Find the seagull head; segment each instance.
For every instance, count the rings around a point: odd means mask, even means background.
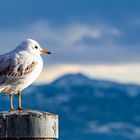
[[[25,50],[33,54],[38,54],[36,55],[45,54],[50,54],[52,53],[47,50],[42,49],[37,41],[36,41],[32,39],[26,39],[26,40],[19,44],[19,46],[15,49],[21,50]]]

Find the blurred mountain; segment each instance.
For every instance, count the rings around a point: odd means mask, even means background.
[[[47,85],[32,86],[25,90],[23,94],[23,104],[24,108],[28,109],[29,108],[37,110],[42,110],[59,114],[60,124],[60,140],[83,140],[87,138],[90,140],[140,140],[140,86],[131,84],[121,84],[109,81],[104,81],[91,79],[82,74],[69,74],[63,76],[59,78],[53,82]],[[2,94],[0,99],[1,105],[0,109],[4,110],[9,108],[9,97]],[[17,100],[15,96],[15,104]]]

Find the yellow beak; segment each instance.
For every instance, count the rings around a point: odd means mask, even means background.
[[[41,52],[40,50],[41,54],[53,54],[47,50],[41,50]]]

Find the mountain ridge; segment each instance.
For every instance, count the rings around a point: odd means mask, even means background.
[[[125,87],[125,85],[132,86],[140,86],[139,84],[131,83],[124,83],[116,81],[110,80],[100,79],[96,79],[88,76],[82,73],[68,73],[70,74],[65,74],[59,77],[50,83],[49,82],[49,86],[51,84],[57,83],[55,82],[59,81],[63,79],[67,79],[71,78],[72,79],[76,77],[78,79],[79,77],[81,81],[81,77],[83,79],[89,80],[93,82],[93,81],[96,82],[102,82],[116,84],[120,85],[124,85]],[[47,84],[42,84],[45,85]]]

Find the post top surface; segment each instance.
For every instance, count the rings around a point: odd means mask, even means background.
[[[4,116],[2,117],[7,116],[11,116],[16,115],[14,116],[18,115],[22,115],[21,116],[27,115],[28,116],[29,115],[30,116],[34,115],[39,116],[53,116],[58,117],[58,115],[47,112],[40,111],[30,110],[24,110],[20,111],[16,110],[17,111],[4,111],[0,112],[0,116]]]

